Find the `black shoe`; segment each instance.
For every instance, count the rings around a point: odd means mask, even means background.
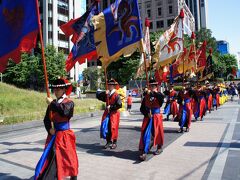
[[[146,156],[147,156],[144,152],[143,154],[139,156],[139,157],[141,161],[145,161],[146,160]]]
[[[189,132],[189,128],[186,128],[185,132]]]
[[[179,133],[183,133],[183,128],[180,128],[177,132]]]
[[[112,142],[107,142],[105,146],[103,147],[106,149],[111,148],[112,144]]]
[[[162,147],[158,148],[157,149],[154,153],[154,155],[158,155],[162,153],[163,151]]]
[[[117,144],[115,143],[113,143],[110,148],[112,149],[116,149],[117,148]]]

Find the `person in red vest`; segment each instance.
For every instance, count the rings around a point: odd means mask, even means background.
[[[127,108],[128,112],[131,112],[132,102],[132,97],[130,93],[129,94],[127,100]]]
[[[172,113],[173,119],[174,120],[177,115],[178,109],[176,100],[177,94],[177,93],[174,89],[174,85],[172,84],[170,84],[170,90],[169,90],[165,92],[168,97],[164,110],[164,114],[166,114],[166,118],[167,122],[169,119],[169,117]]]
[[[103,102],[107,102],[105,111],[104,112],[102,118],[101,126],[100,131],[100,137],[106,139],[106,145],[103,147],[106,149],[110,148],[111,149],[115,149],[117,146],[118,133],[120,118],[120,112],[117,110],[122,107],[122,103],[121,99],[119,95],[116,91],[115,88],[118,84],[114,79],[112,79],[108,81],[108,86],[109,90],[101,92],[97,92],[97,98]]]
[[[160,109],[164,101],[164,97],[162,93],[158,92],[158,88],[157,87],[158,83],[154,80],[153,79],[149,81],[151,91],[148,91],[145,95],[141,104],[140,110],[144,117],[141,130],[141,135],[139,144],[140,158],[142,161],[146,160],[146,156],[152,146],[157,146],[157,151],[153,154],[158,155],[163,151],[162,148],[164,141],[164,132],[163,125],[162,114],[160,111]]]
[[[210,84],[207,80],[206,85],[206,89],[205,90],[206,94],[206,98],[207,108],[209,112],[210,114],[212,109],[213,103],[213,99],[212,95],[213,91],[212,93],[212,88],[210,88]]]
[[[70,176],[72,180],[77,179],[78,171],[78,159],[76,151],[76,138],[73,131],[70,128],[70,120],[73,115],[74,107],[74,102],[67,97],[71,92],[72,88],[71,84],[65,79],[62,78],[55,80],[51,86],[53,89],[56,99],[53,100],[51,97],[47,97],[46,101],[47,101],[48,106],[44,120],[44,124],[48,135],[45,146],[44,152],[36,168],[35,173],[35,179],[64,179]]]
[[[181,114],[179,121],[180,130],[179,128],[178,132],[180,133],[183,133],[183,127],[187,127],[186,128],[185,132],[189,132],[190,126],[191,126],[192,114],[193,114],[192,109],[191,98],[193,93],[190,87],[183,87],[183,91],[180,91],[178,95],[179,100],[178,101],[182,102],[182,103],[179,108],[179,111]]]

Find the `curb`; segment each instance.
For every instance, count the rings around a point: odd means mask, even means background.
[[[29,121],[15,124],[5,125],[1,125],[0,128],[0,134],[7,133],[15,131],[29,129],[41,127],[44,127],[43,120],[32,120],[34,121]],[[71,120],[72,122],[76,121],[80,119],[85,119],[94,117],[102,115],[102,111],[97,111],[93,112],[90,112],[78,114],[73,116]]]

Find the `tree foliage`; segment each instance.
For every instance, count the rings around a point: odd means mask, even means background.
[[[116,62],[111,63],[108,67],[107,69],[107,73],[108,79],[112,78],[116,79],[119,83],[119,84],[124,85],[128,84],[128,81],[134,78],[135,75],[137,71],[140,61],[140,53],[137,51],[133,53],[131,57],[120,57],[120,59]]]
[[[100,85],[98,82],[99,78],[101,78],[102,74],[101,70],[100,70],[96,67],[92,66],[94,67],[89,67],[85,69],[84,69],[83,73],[84,81],[84,86],[90,85],[90,89],[93,90],[97,90],[98,87],[99,89]]]
[[[6,70],[3,74],[3,78],[4,82],[15,85],[22,88],[31,88],[37,90],[44,90],[44,81],[45,83],[41,54],[37,52],[34,54],[22,54],[21,58],[21,62],[18,64],[16,64],[12,61],[10,61]],[[55,48],[52,46],[48,46],[45,48],[46,66],[47,64],[48,78],[49,82],[52,82],[55,78],[66,76],[65,67],[65,57],[63,52],[57,52]]]

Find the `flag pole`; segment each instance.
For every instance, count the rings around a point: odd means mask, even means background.
[[[179,18],[181,18],[182,24],[182,35],[183,47],[184,45],[184,9],[182,8],[179,15]],[[182,79],[183,77],[182,86],[184,86],[184,78],[185,72],[184,71],[185,57],[183,60],[183,72]]]
[[[147,65],[146,58],[146,54],[144,50],[144,47],[143,40],[142,38],[140,42],[141,46],[141,50],[144,56],[144,64],[145,68],[146,80],[147,87],[149,88],[149,81],[148,74]]]
[[[108,90],[107,77],[107,67],[104,67],[105,81],[106,92]],[[109,104],[109,98],[107,93],[106,96],[107,97],[106,100],[106,106],[110,105]]]
[[[41,24],[39,11],[38,0],[36,0],[36,6],[38,21],[38,25],[40,38],[41,48],[42,58],[44,73],[45,82],[45,86],[47,94],[47,97],[50,97],[50,93],[48,85],[48,78],[46,64],[46,60],[45,58],[44,47],[42,33]]]

